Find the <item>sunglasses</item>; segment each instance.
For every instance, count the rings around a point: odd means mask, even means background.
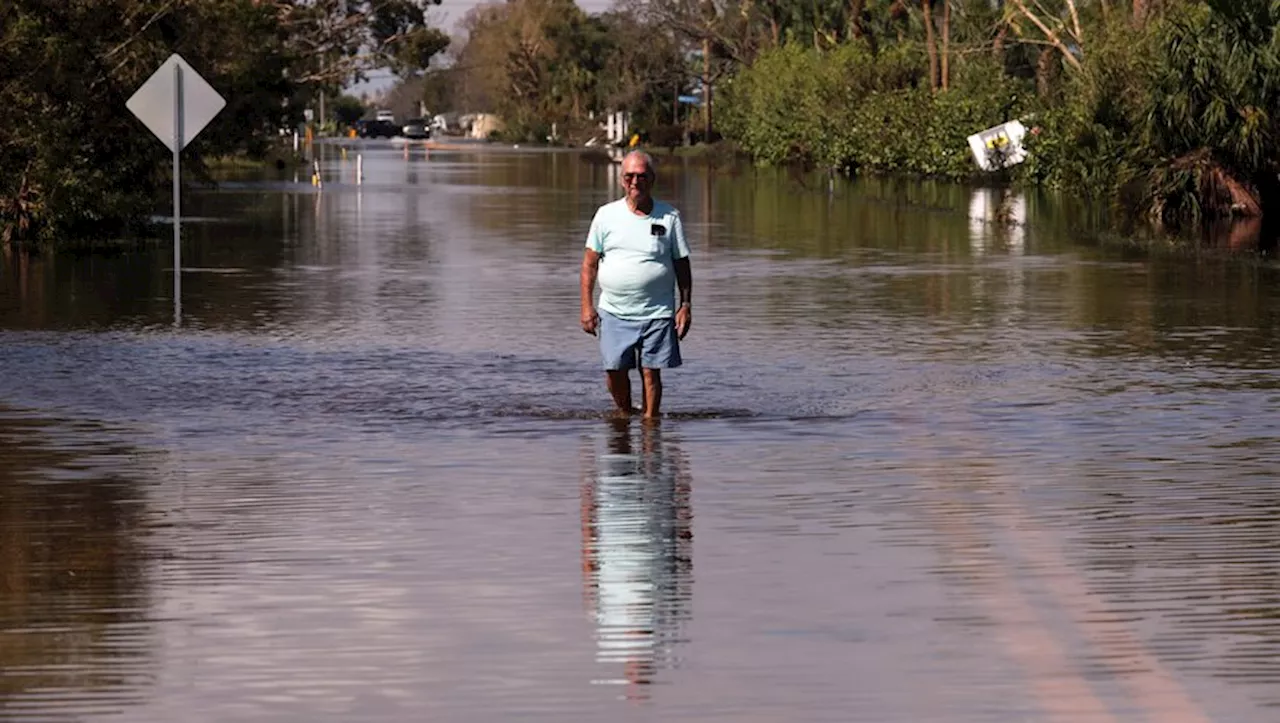
[[[644,178],[648,178],[649,174],[646,172],[642,173],[623,173],[622,178],[627,181],[633,181],[638,180]]]

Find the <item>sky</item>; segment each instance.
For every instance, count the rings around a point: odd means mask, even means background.
[[[430,17],[434,24],[452,34],[457,31],[457,25],[473,7],[483,4],[492,0],[442,0],[442,4],[432,9]],[[376,93],[388,88],[395,83],[394,75],[387,70],[370,74],[369,80],[349,87],[346,91],[357,96],[363,93]],[[577,5],[589,13],[598,13],[606,11],[614,4],[614,0],[576,0]]]
[[[463,17],[471,8],[484,3],[486,0],[442,0],[442,4],[432,9],[432,17],[447,30],[452,30],[455,23]],[[603,12],[613,5],[613,0],[576,0],[577,4],[588,13],[594,13]]]

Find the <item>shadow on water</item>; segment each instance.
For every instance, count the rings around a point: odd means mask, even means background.
[[[661,425],[617,419],[606,422],[603,450],[597,449],[585,466],[581,494],[582,556],[586,607],[596,626],[597,661],[607,672],[596,683],[625,686],[626,699],[646,699],[661,670],[678,665],[677,647],[684,642],[682,627],[690,619],[692,596],[692,542],[691,480],[686,459],[674,436],[665,435]]]
[[[92,430],[59,430],[0,408],[0,719],[27,719],[44,714],[51,705],[62,715],[116,712],[140,699],[140,687],[153,675],[147,614],[151,604],[147,588],[139,490],[119,463],[138,454],[127,446],[99,443],[88,449],[76,441]]]
[[[500,408],[494,412],[494,417],[530,418],[552,420],[594,420],[625,421],[617,419],[617,412],[610,408],[596,409],[557,409],[528,406],[511,406]],[[759,417],[762,413],[740,408],[726,408],[722,409],[698,409],[676,410],[664,413],[663,418],[669,420],[680,421],[733,419],[743,419]]]

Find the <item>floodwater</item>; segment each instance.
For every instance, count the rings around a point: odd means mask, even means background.
[[[575,154],[497,150],[410,152],[386,143],[362,145],[363,184],[355,184],[356,153],[326,149],[322,183],[244,180],[186,195],[181,317],[176,319],[168,249],[103,256],[4,257],[0,285],[0,721],[955,721],[1274,721],[1280,718],[1280,275],[1272,264],[1225,254],[1153,253],[1101,242],[1068,210],[1051,201],[955,187],[867,182],[826,186],[763,173],[665,163],[657,192],[682,208],[694,252],[695,318],[682,369],[665,374],[667,418],[656,426],[610,421],[593,340],[577,328],[579,251],[594,207],[618,194],[612,167]]]

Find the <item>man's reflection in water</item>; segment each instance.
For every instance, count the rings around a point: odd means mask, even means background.
[[[587,468],[582,490],[583,562],[587,607],[597,626],[597,661],[611,671],[596,682],[626,685],[626,698],[644,698],[658,670],[676,665],[675,645],[682,641],[681,626],[690,617],[692,550],[690,483],[686,461],[672,438],[665,438],[659,425],[610,419],[604,451],[597,449]]]

